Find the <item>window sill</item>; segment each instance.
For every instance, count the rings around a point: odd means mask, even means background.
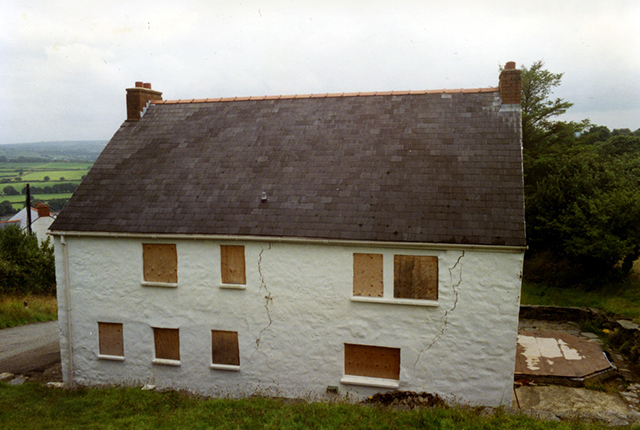
[[[166,359],[154,358],[152,361],[153,364],[170,366],[179,367],[181,364],[179,360],[174,360]]]
[[[234,371],[239,372],[240,370],[240,366],[238,365],[233,365],[215,364],[215,363],[210,365],[210,368],[213,369],[217,370]]]
[[[220,287],[222,289],[229,289],[240,290],[244,290],[246,289],[246,285],[244,284],[221,284]]]
[[[173,288],[177,288],[179,284],[175,283],[155,282],[146,281],[142,281],[141,284],[144,287],[156,287]]]
[[[116,356],[110,355],[98,354],[98,359],[101,360],[116,361],[123,362],[124,360],[124,356]]]
[[[350,375],[345,375],[339,382],[346,385],[354,385],[374,387],[395,389],[399,388],[399,381],[394,379],[388,379],[369,377]]]
[[[439,306],[438,300],[405,299],[393,298],[381,298],[377,297],[357,296],[352,296],[351,299],[352,302],[377,303],[382,304],[405,305],[417,306],[430,307],[435,307]]]

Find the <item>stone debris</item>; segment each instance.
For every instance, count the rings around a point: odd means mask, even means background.
[[[547,421],[560,421],[560,418],[555,414],[551,412],[547,411],[527,410],[522,410],[524,411],[520,411],[525,415],[536,419]]]
[[[640,326],[628,320],[621,319],[616,321],[619,325],[628,330],[640,330]]]
[[[25,377],[19,376],[9,381],[9,385],[17,386],[25,383],[27,379]]]
[[[140,389],[146,391],[152,390],[156,390],[157,387],[154,385],[150,384],[146,384]]]
[[[9,372],[5,372],[0,374],[0,381],[4,381],[9,380],[14,378],[14,374],[13,374]]]
[[[386,393],[378,393],[364,400],[364,404],[376,404],[386,406],[392,406],[401,409],[410,409],[428,407],[446,407],[446,402],[436,394],[426,393],[427,392],[418,393],[407,391],[390,391]]]
[[[582,337],[586,339],[594,341],[602,345],[603,344],[602,340],[597,334],[590,332],[580,332],[580,337]]]
[[[64,383],[60,382],[50,382],[46,383],[46,386],[56,388],[62,388],[64,387]]]
[[[636,412],[640,411],[640,384],[636,383],[629,384],[625,391],[620,392],[621,396],[628,402],[630,408]]]

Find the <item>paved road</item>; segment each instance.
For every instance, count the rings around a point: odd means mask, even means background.
[[[0,330],[0,372],[10,372],[16,374],[25,374],[35,370],[42,370],[52,364],[60,361],[58,322],[53,320],[52,322],[38,323]]]

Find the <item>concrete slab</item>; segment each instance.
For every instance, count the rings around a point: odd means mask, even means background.
[[[515,373],[515,379],[534,379],[551,378],[557,380],[565,379],[574,381],[582,381],[586,379],[614,371],[613,367],[609,361],[598,343],[584,338],[580,338],[564,332],[549,330],[521,330],[518,334]]]
[[[513,408],[524,410],[546,411],[555,414],[582,414],[615,413],[627,416],[632,411],[624,400],[616,393],[609,393],[581,388],[575,388],[563,386],[550,386],[523,386],[516,388],[513,404]]]

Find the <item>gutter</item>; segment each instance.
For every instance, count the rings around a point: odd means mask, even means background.
[[[84,231],[50,231],[49,234],[56,236],[88,237],[122,239],[148,239],[171,240],[204,240],[258,242],[320,245],[339,246],[360,246],[365,247],[446,250],[468,250],[489,251],[511,253],[521,253],[527,250],[528,246],[483,245],[465,244],[446,244],[432,243],[398,242],[328,239],[318,239],[294,237],[286,237],[223,235],[199,234],[172,234],[138,233],[89,232]]]

